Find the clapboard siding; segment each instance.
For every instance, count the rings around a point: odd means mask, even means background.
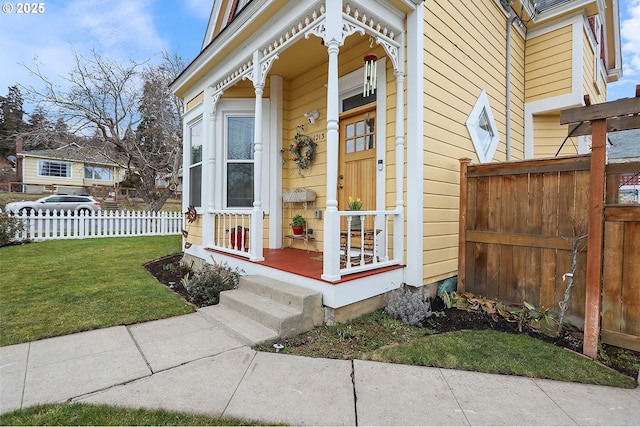
[[[559,95],[570,93],[572,89],[572,62],[573,58],[572,43],[572,26],[569,25],[527,40],[526,45],[526,57],[525,61],[526,75],[525,86],[526,102],[530,102]]]
[[[465,122],[482,90],[487,92],[501,140],[493,159],[504,160],[506,155],[505,137],[507,124],[505,115],[506,103],[505,75],[506,69],[505,45],[506,17],[496,4],[487,5],[483,2],[463,2],[459,8],[451,9],[449,2],[434,0],[425,3],[425,40],[424,67],[425,71],[424,174],[424,241],[423,272],[425,284],[457,274],[457,229],[459,169],[458,158],[469,157],[478,162]],[[525,42],[521,34],[514,28],[512,32],[511,51],[511,152],[512,158],[519,159],[523,157],[523,126]]]

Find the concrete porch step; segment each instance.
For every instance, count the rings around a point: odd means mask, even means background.
[[[290,337],[310,330],[315,326],[323,323],[324,315],[322,304],[322,294],[283,282],[260,276],[244,276],[240,278],[239,289],[221,292],[219,305],[198,310],[205,316],[223,325],[244,342],[255,344],[275,341],[280,337]]]
[[[228,307],[219,304],[214,306],[204,307],[198,310],[200,314],[209,320],[219,324],[230,332],[240,341],[250,346],[265,343],[274,342],[278,339],[278,335],[276,331],[268,328],[253,320]]]
[[[297,286],[281,281],[262,276],[244,276],[240,278],[239,289],[249,290],[254,293],[266,297],[284,305],[289,306],[304,311],[309,311],[308,315],[317,316],[321,323],[323,317],[322,308],[322,294],[316,291]]]
[[[223,292],[220,296],[220,304],[236,311],[268,328],[272,329],[278,332],[279,334],[293,326],[290,322],[297,322],[303,311],[277,302],[271,299],[244,289],[235,289],[237,290]]]

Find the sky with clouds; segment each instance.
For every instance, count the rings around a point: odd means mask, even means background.
[[[21,64],[32,67],[37,64],[45,75],[54,79],[68,74],[72,63],[72,55],[74,51],[87,56],[93,47],[101,55],[112,58],[126,60],[131,58],[137,61],[161,59],[161,51],[176,52],[189,64],[200,51],[212,5],[212,0],[43,0],[44,12],[35,14],[17,14],[16,10],[18,2],[3,2],[3,10],[0,15],[0,95],[6,95],[8,87],[18,83],[25,86],[38,85],[39,81],[30,75]],[[8,3],[13,6],[13,12],[7,13],[4,9]]]
[[[0,13],[0,94],[5,95],[9,86],[19,83],[26,86],[37,85],[38,81],[28,73],[21,63],[31,67],[38,63],[45,75],[56,78],[69,72],[73,50],[86,56],[93,47],[101,54],[113,58],[141,60],[158,58],[161,51],[176,52],[188,63],[196,57],[200,50],[212,4],[211,0],[49,0],[43,2],[45,9],[41,14],[16,14],[17,2],[2,1],[12,6],[14,11]],[[640,0],[620,0],[620,20],[624,75],[622,81],[608,85],[608,100],[634,96],[636,84],[640,84]]]
[[[622,50],[623,68],[623,80],[608,85],[607,94],[608,100],[612,100],[635,96],[635,86],[640,84],[640,0],[619,0],[620,16],[620,26]]]

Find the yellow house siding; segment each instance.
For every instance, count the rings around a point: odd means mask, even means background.
[[[583,80],[582,82],[583,94],[589,94],[591,103],[595,104],[607,101],[606,100],[606,91],[604,87],[605,78],[601,76],[599,85],[596,81],[595,58],[595,53],[588,34],[586,32],[591,30],[586,26],[583,35],[584,40],[583,45]]]
[[[283,167],[283,191],[300,187],[309,188],[316,192],[317,197],[313,205],[309,205],[307,212],[308,226],[313,227],[318,250],[322,250],[324,238],[324,221],[313,219],[313,209],[324,209],[326,205],[326,170],[327,160],[326,137],[326,110],[327,90],[325,84],[327,80],[327,66],[323,65],[309,70],[296,78],[285,80],[283,85],[284,109],[282,150],[284,162]],[[354,35],[347,39],[346,47],[339,51],[339,74],[343,76],[363,66],[363,53],[369,51],[369,38]],[[291,154],[287,151],[297,131],[317,140],[316,157],[310,169],[300,171],[304,177],[300,176],[298,169],[294,162],[286,160],[291,158]],[[391,61],[387,59],[387,82],[386,86],[387,96],[386,130],[387,170],[394,171],[395,141],[392,137],[394,129],[393,122],[395,111],[388,111],[391,104],[395,105],[395,89],[393,71]],[[290,216],[302,208],[302,204],[294,204],[290,210],[287,205],[283,211],[283,235],[291,234],[289,226]],[[309,125],[303,114],[317,109],[321,117],[313,125]],[[384,49],[376,46],[374,50],[380,59],[385,56]],[[388,207],[395,205],[395,196],[385,201]],[[304,248],[304,244],[300,241],[293,241],[291,246]],[[385,185],[388,192],[395,188],[389,185],[389,177]],[[379,117],[379,126],[382,126],[383,117]],[[393,172],[387,172],[386,177],[393,176]],[[296,59],[283,57],[283,61]],[[304,125],[304,130],[299,129],[300,125]],[[346,207],[339,206],[343,211]],[[285,240],[286,245],[290,242]]]
[[[500,136],[500,141],[493,161],[503,161],[506,157],[506,30],[506,16],[495,3],[465,2],[453,10],[447,2],[439,1],[425,2],[424,26],[425,32],[424,70],[425,75],[424,90],[425,120],[423,129],[425,141],[424,156],[424,228],[423,279],[426,284],[457,274],[459,186],[459,158],[468,157],[477,163],[478,159],[465,123],[482,90],[486,90]],[[511,159],[522,159],[524,150],[523,119],[524,93],[525,41],[516,28],[511,29],[511,104]]]
[[[535,158],[541,158],[554,157],[565,139],[567,135],[567,126],[560,126],[560,114],[549,114],[545,115],[538,115],[534,117],[534,131],[536,144],[535,147]],[[567,139],[559,155],[574,155],[578,154],[577,145],[578,147],[578,139],[575,137]]]
[[[326,142],[326,88],[317,82],[327,82],[326,67],[318,67],[312,69],[296,78],[284,81],[284,114],[282,150],[283,150],[283,191],[302,187],[309,188],[316,193],[316,201],[308,204],[306,215],[308,222],[313,221],[314,236],[320,249],[323,239],[323,220],[310,220],[313,215],[313,210],[325,205],[326,201],[326,163],[327,159]],[[295,163],[290,161],[292,154],[287,151],[294,140],[294,136],[298,131],[312,138],[320,134],[325,134],[325,139],[317,141],[316,153],[314,161],[309,169],[299,171]],[[283,211],[283,235],[292,234],[289,225],[291,217],[303,209],[303,204],[287,205]],[[312,125],[308,124],[304,114],[315,109],[319,110],[320,118]],[[291,243],[293,247],[305,247],[303,242],[294,240],[293,242],[284,241],[286,244]],[[304,130],[297,127],[304,124]]]
[[[202,239],[202,216],[198,215],[196,219],[193,223],[188,223],[185,215],[184,219],[185,229],[188,232],[188,236],[185,238],[185,242],[197,245],[202,245],[203,240]]]
[[[525,60],[526,76],[525,84],[526,102],[530,102],[538,100],[570,93],[572,89],[572,25],[563,27],[530,39],[526,41],[526,56]]]
[[[97,166],[111,169],[112,173],[112,180],[93,180],[84,178],[84,169],[85,163],[67,161],[56,159],[45,159],[28,156],[24,157],[23,168],[23,181],[25,184],[44,185],[57,185],[64,186],[85,187],[97,185],[98,186],[112,186],[116,183],[124,180],[124,170],[118,167],[97,165]],[[46,161],[52,161],[64,163],[71,163],[71,178],[40,176],[38,174],[38,163],[43,160]],[[65,192],[62,188],[61,192]]]
[[[84,165],[77,163],[54,159],[50,160],[52,161],[64,163],[71,163],[71,178],[58,177],[40,176],[38,174],[38,161],[47,159],[41,159],[30,157],[25,157],[25,161],[23,170],[24,176],[23,181],[28,184],[36,184],[51,185],[49,184],[76,186],[83,186],[84,176]]]
[[[523,36],[514,28],[512,30],[511,53],[511,102],[510,106],[511,120],[510,126],[511,132],[511,160],[520,160],[524,159],[524,113],[525,91],[525,48],[526,44]],[[497,149],[501,150],[502,144]]]

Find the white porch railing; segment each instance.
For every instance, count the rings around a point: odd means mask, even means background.
[[[395,211],[339,211],[340,224],[346,223],[346,229],[340,230],[340,263],[339,274],[343,275],[367,271],[389,266],[402,264],[400,257],[395,257],[393,249],[395,225],[400,224],[400,215]]]
[[[250,248],[251,243],[249,226],[251,223],[251,212],[246,210],[230,211],[232,210],[226,210],[222,211],[213,211],[213,244],[208,246],[212,249],[237,255],[243,257],[250,258],[251,253]]]
[[[34,240],[75,239],[136,236],[167,235],[178,235],[182,233],[183,223],[183,214],[179,212],[116,211],[105,211],[90,213],[80,213],[76,214],[72,211],[47,211],[43,211],[11,215],[23,222],[23,230],[18,232],[15,236],[16,240]]]

